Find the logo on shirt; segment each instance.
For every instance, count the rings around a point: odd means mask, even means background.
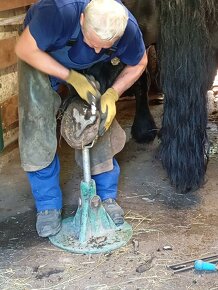
[[[117,57],[115,57],[112,59],[111,60],[112,65],[116,66],[117,65],[120,63],[120,59]]]

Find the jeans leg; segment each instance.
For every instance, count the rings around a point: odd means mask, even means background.
[[[109,198],[115,199],[117,198],[117,194],[118,184],[120,172],[120,167],[114,157],[113,160],[113,169],[110,171],[106,172],[96,175],[92,175],[92,179],[95,180],[96,185],[96,189],[97,193],[101,199],[103,201]]]
[[[51,164],[47,167],[43,169],[33,172],[27,172],[27,174],[35,201],[37,212],[51,209],[55,209],[60,210],[62,207],[62,194],[59,182],[60,166],[59,158],[56,154]]]

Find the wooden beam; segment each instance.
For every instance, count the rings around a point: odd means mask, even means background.
[[[13,9],[22,7],[30,5],[38,1],[36,0],[0,0],[0,11],[4,11]]]
[[[17,57],[14,51],[14,49],[16,42],[16,37],[10,37],[12,38],[4,39],[0,40],[0,69],[4,69],[16,63],[17,61]]]
[[[18,97],[19,96],[15,95],[6,100],[0,104],[0,108],[2,120],[3,130],[6,131],[10,130],[10,129],[18,126]]]
[[[21,25],[23,23],[26,13],[24,14],[18,15],[7,18],[0,18],[0,26],[13,25]]]

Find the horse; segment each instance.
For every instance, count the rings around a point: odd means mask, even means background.
[[[163,1],[159,0],[123,0],[124,4],[126,5],[136,18],[142,31],[146,45],[156,43],[159,64],[161,85],[164,95],[164,105],[162,127],[160,133],[161,144],[160,145],[160,158],[163,165],[167,172],[171,182],[179,192],[184,193],[196,190],[204,184],[205,174],[209,158],[208,153],[207,120],[207,91],[211,86],[215,76],[218,63],[218,2],[214,0],[167,0]]]
[[[152,45],[156,45],[161,87],[164,94],[163,117],[159,136],[160,140],[159,157],[172,185],[181,193],[185,193],[196,190],[203,185],[208,161],[207,112],[207,91],[212,84],[218,64],[218,0],[123,0],[124,5],[128,8],[138,21],[147,49]],[[154,119],[149,109],[148,96],[149,82],[146,71],[131,89],[136,97],[136,111],[131,131],[134,138],[139,142],[150,142],[156,137],[157,129]],[[111,85],[116,77],[123,68],[123,63],[113,67],[110,63],[99,63],[84,73],[93,75],[101,84],[102,92]]]

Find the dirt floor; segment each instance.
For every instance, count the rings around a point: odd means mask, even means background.
[[[133,236],[127,245],[109,254],[79,255],[64,251],[56,247],[47,239],[39,238],[35,230],[35,210],[27,178],[20,167],[18,148],[14,150],[10,157],[1,169],[0,182],[0,290],[45,290],[49,289],[56,290],[116,290],[120,289],[133,290],[167,290],[171,289],[180,290],[188,289],[207,290],[218,289],[218,272],[211,273],[191,271],[174,274],[172,270],[167,268],[168,265],[212,255],[218,255],[218,221],[217,188],[218,156],[216,151],[212,153],[207,172],[207,181],[203,188],[197,192],[191,194],[183,195],[176,193],[174,188],[170,186],[166,173],[157,157],[158,139],[149,145],[136,144],[130,137],[130,130],[134,113],[134,100],[130,99],[118,103],[119,109],[118,118],[129,138],[123,151],[116,156],[121,168],[121,175],[119,187],[119,203],[124,208],[126,215],[126,221],[133,226]],[[59,151],[62,169],[61,180],[64,197],[64,217],[69,216],[75,211],[80,190],[81,170],[74,164],[74,151],[63,142]],[[162,104],[151,108],[158,126],[161,124]],[[217,139],[217,126],[213,123],[215,127],[215,136]]]

